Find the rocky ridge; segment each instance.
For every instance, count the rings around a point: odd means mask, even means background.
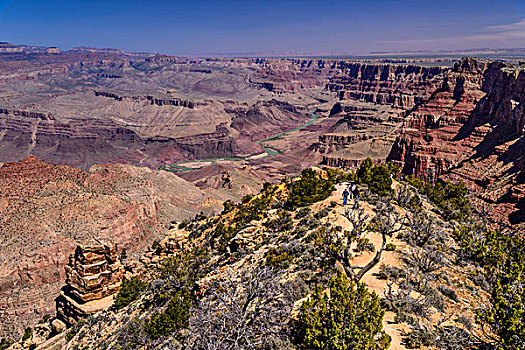
[[[286,309],[286,319],[296,319],[301,304],[312,291],[316,283],[327,284],[327,275],[343,268],[329,259],[322,265],[326,256],[315,248],[316,240],[323,227],[332,227],[336,230],[354,230],[357,221],[353,221],[349,208],[345,208],[330,203],[339,201],[342,190],[347,186],[343,183],[338,185],[336,191],[328,198],[312,205],[307,209],[300,209],[289,212],[288,220],[282,210],[271,205],[287,199],[286,186],[282,184],[266,191],[230,211],[216,217],[194,221],[185,227],[169,230],[165,238],[141,257],[140,262],[134,269],[134,275],[146,280],[156,280],[138,299],[122,310],[106,309],[96,314],[84,323],[70,329],[73,337],[59,347],[67,350],[77,347],[95,348],[101,344],[108,346],[135,344],[148,347],[180,346],[181,338],[175,333],[159,338],[146,336],[148,331],[143,324],[167,307],[157,307],[159,290],[166,294],[167,288],[177,288],[174,279],[183,278],[185,269],[180,267],[173,270],[164,270],[177,261],[185,262],[185,254],[203,249],[209,253],[202,255],[190,256],[191,272],[197,266],[206,271],[197,281],[196,289],[198,298],[204,298],[206,291],[218,283],[221,288],[230,288],[226,282],[243,283],[240,276],[247,276],[262,266],[272,266],[282,282],[279,287],[282,294],[291,287],[295,291],[293,307]],[[434,296],[443,303],[438,306],[429,308],[431,324],[440,327],[442,319],[454,320],[447,323],[445,327],[464,327],[452,316],[459,315],[466,318],[473,318],[472,308],[487,300],[487,295],[469,279],[468,271],[456,268],[439,260],[440,272],[448,277],[432,281],[427,287],[436,288],[440,283],[453,286],[454,294],[443,287],[450,299]],[[234,225],[237,219],[243,217],[243,211],[258,203],[268,192],[272,193],[272,202],[263,211],[260,216],[248,222],[246,227],[233,236],[227,238],[217,235],[217,227],[223,224]],[[393,251],[384,251],[380,258],[380,262],[394,271],[405,264],[420,249],[399,238],[391,237],[388,242],[398,247]],[[392,310],[386,312],[383,322],[383,327],[392,340],[391,349],[407,349],[403,340],[410,330],[409,321],[401,321]],[[378,264],[362,279],[369,289],[387,299],[392,292],[400,292],[388,277],[384,276],[386,270]],[[362,215],[366,221],[375,217],[381,209],[381,204],[364,190],[366,201],[361,203]],[[361,266],[371,261],[376,255],[375,251],[361,250],[353,246],[352,263]],[[381,235],[371,229],[363,231],[363,238],[374,247],[381,247]],[[393,215],[413,215],[403,206],[396,204]],[[404,184],[393,183],[397,194],[407,190]],[[409,233],[412,228],[402,224],[399,237]],[[423,207],[429,214],[432,205],[423,198]],[[190,321],[192,331],[196,332],[199,327]],[[444,224],[439,217],[434,217],[436,224]],[[412,292],[420,299],[426,298],[423,294]],[[227,293],[229,289],[220,289],[215,293]],[[199,318],[198,307],[191,311]],[[172,271],[176,275],[165,276],[166,271]],[[479,325],[474,325],[473,332],[479,332]],[[223,250],[219,248],[218,242],[225,245]],[[47,342],[41,349],[49,349]],[[453,261],[453,255],[444,257]],[[255,288],[265,288],[262,283]],[[268,312],[268,307],[259,312]]]

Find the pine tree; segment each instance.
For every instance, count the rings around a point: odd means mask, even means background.
[[[382,329],[382,321],[384,314],[377,294],[369,292],[364,284],[351,282],[344,274],[340,273],[330,280],[329,292],[325,291],[321,285],[317,285],[312,296],[301,305],[297,333],[297,342],[306,349],[333,350],[358,349],[366,350],[387,349],[392,339]]]

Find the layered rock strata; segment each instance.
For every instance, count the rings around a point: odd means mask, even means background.
[[[58,319],[63,321],[67,325],[71,325],[113,304],[113,295],[119,291],[124,270],[118,258],[116,245],[107,239],[98,239],[79,244],[69,259],[69,263],[65,267],[67,279],[66,286],[62,288],[61,294],[56,300],[56,314]]]
[[[525,123],[525,110],[522,106],[525,101],[525,70],[520,66],[477,59],[466,58],[456,63],[441,85],[429,98],[418,105],[407,115],[400,135],[397,139],[388,158],[399,163],[406,174],[413,174],[428,181],[434,181],[440,177],[464,181],[486,203],[498,205],[497,216],[515,223],[525,220],[523,213],[525,187],[522,174],[524,167],[523,155],[525,150],[523,136],[523,130]],[[508,208],[502,212],[503,207]]]

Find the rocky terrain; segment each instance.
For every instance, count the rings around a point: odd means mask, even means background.
[[[107,307],[66,330],[54,331],[48,340],[38,338],[34,330],[23,342],[13,345],[13,350],[40,344],[40,349],[109,348],[192,348],[206,345],[222,349],[247,348],[249,344],[275,344],[276,348],[301,349],[304,340],[300,336],[307,308],[303,304],[328,287],[343,270],[348,279],[359,281],[381,301],[382,312],[377,332],[384,335],[371,341],[380,348],[403,349],[411,348],[442,349],[476,348],[491,341],[474,316],[474,309],[489,302],[488,288],[475,272],[477,267],[461,253],[450,228],[454,221],[446,222],[432,202],[408,183],[390,182],[392,198],[380,197],[372,186],[361,185],[364,201],[344,207],[340,205],[341,193],[355,174],[316,171],[321,180],[310,180],[307,173],[291,182],[268,186],[257,195],[223,211],[221,215],[195,220],[168,231],[165,238],[143,255],[128,271],[141,282],[134,282],[135,287],[123,287],[116,298],[127,298],[126,305]],[[313,203],[295,209],[291,201],[297,183],[302,181],[328,181],[337,185],[319,193]],[[79,265],[87,249],[80,246],[68,266]],[[313,326],[330,328],[331,323],[318,321]],[[344,304],[325,304],[326,308],[344,308]],[[316,335],[319,341],[329,341],[321,333]],[[364,303],[356,307],[366,308],[370,304]],[[69,285],[77,283],[68,277]],[[384,181],[391,179],[387,173]],[[236,341],[236,348],[229,341]]]
[[[1,229],[0,252],[0,330],[3,335],[15,334],[23,330],[24,326],[47,314],[52,314],[54,309],[54,298],[59,294],[59,287],[64,279],[64,267],[77,242],[89,238],[110,237],[130,255],[148,245],[174,221],[190,218],[201,212],[210,213],[221,207],[214,194],[207,193],[171,173],[123,165],[108,165],[94,166],[88,172],[68,166],[55,166],[41,161],[33,156],[14,163],[6,163],[0,166],[0,225]]]
[[[162,56],[143,56],[112,50],[77,49],[57,54],[35,53],[0,53],[0,161],[15,161],[31,154],[55,164],[66,164],[85,169],[94,164],[119,162],[157,168],[166,164],[195,159],[254,155],[263,151],[256,141],[303,124],[308,120],[308,113],[317,108],[329,111],[336,100],[365,102],[374,105],[391,105],[394,114],[403,112],[428,95],[440,80],[447,68],[316,59],[191,59]],[[331,125],[317,124],[327,132]]]

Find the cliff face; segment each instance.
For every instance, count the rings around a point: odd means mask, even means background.
[[[466,58],[456,64],[438,89],[425,101],[418,105],[409,113],[404,122],[401,134],[397,139],[390,154],[389,159],[400,163],[405,173],[413,174],[430,182],[441,176],[448,178],[464,180],[479,196],[485,202],[503,204],[499,207],[506,209],[499,213],[506,217],[512,222],[521,222],[524,190],[522,177],[524,144],[523,133],[525,114],[522,104],[525,100],[525,71],[516,66],[495,62]]]
[[[396,107],[407,109],[412,107],[430,94],[440,83],[447,69],[439,67],[426,67],[406,65],[396,65],[341,62],[338,66],[340,73],[330,78],[326,88],[330,91],[335,92],[340,100],[350,99],[379,104],[391,104]]]

